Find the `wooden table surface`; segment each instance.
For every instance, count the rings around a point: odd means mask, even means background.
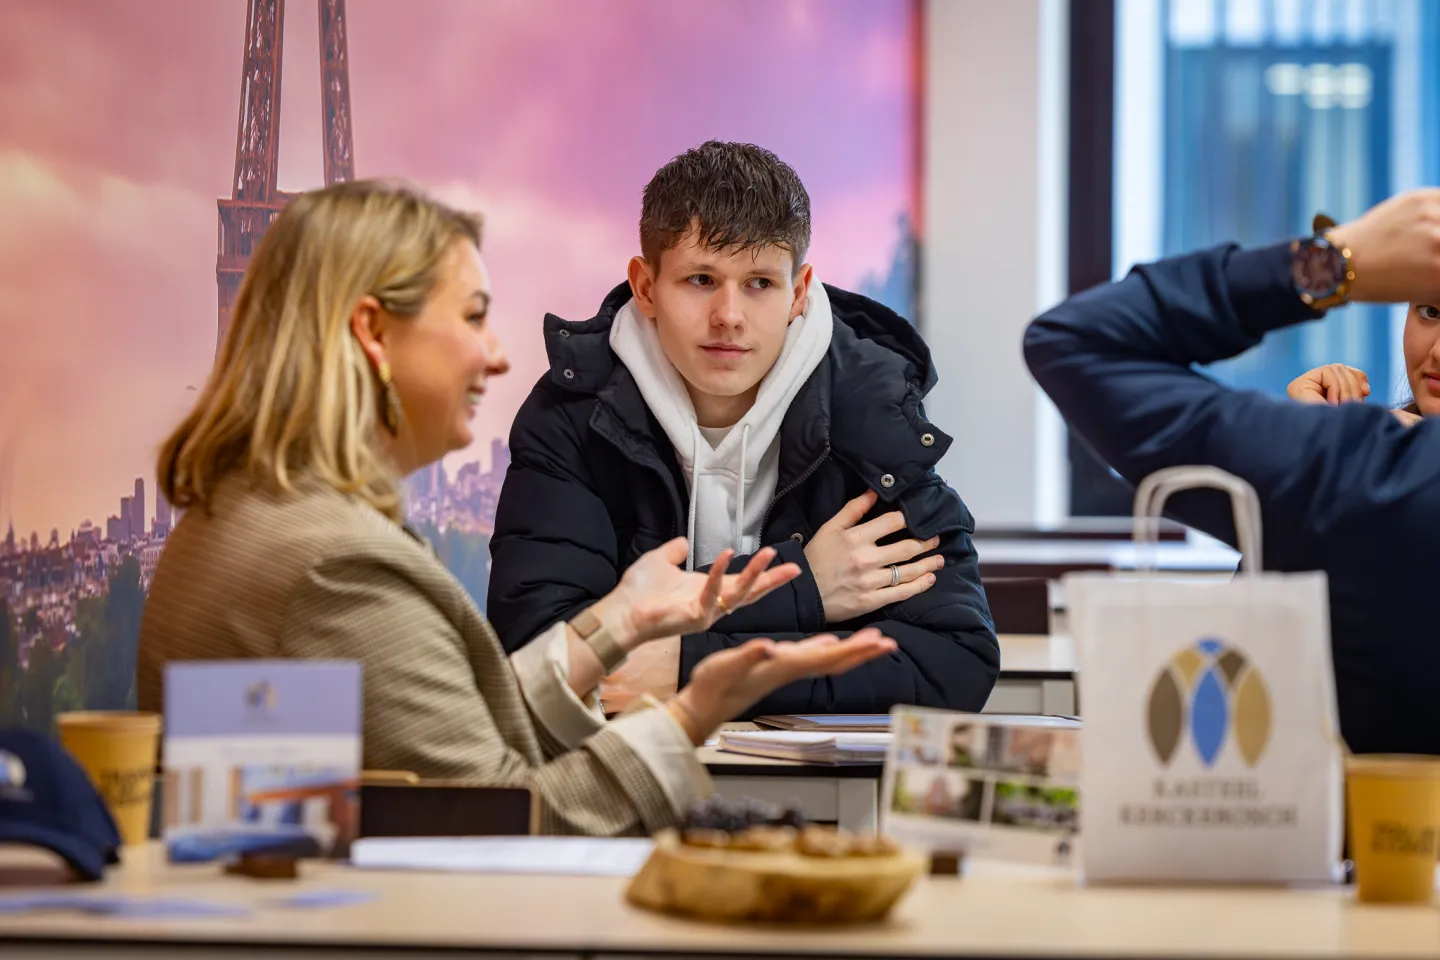
[[[1060,634],[1002,634],[998,637],[1001,654],[1001,680],[1030,679],[1074,679],[1076,671],[1076,653],[1073,640],[1068,636]]]
[[[103,883],[85,888],[96,893],[158,894],[248,905],[255,911],[245,919],[150,920],[89,917],[73,914],[0,915],[0,954],[6,957],[104,955],[103,946],[144,948],[146,957],[169,956],[176,945],[300,947],[332,947],[353,958],[370,947],[415,954],[438,950],[586,955],[707,955],[1074,958],[1081,957],[1173,958],[1440,957],[1440,911],[1433,907],[1388,908],[1356,905],[1347,889],[1086,888],[1062,872],[978,863],[966,878],[924,878],[884,924],[860,928],[792,929],[712,926],[648,913],[625,905],[621,878],[374,872],[318,863],[307,864],[300,883],[261,882],[226,876],[214,865],[172,867],[161,863],[158,849],[139,849]],[[369,904],[302,910],[274,907],[275,898],[304,889],[357,890],[379,895]],[[271,948],[265,957],[295,953]]]

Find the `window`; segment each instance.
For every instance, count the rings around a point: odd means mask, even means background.
[[[1316,211],[1343,222],[1395,192],[1440,180],[1440,150],[1424,132],[1437,130],[1440,47],[1440,4],[1429,0],[1115,0],[1114,168],[1113,173],[1113,276],[1122,277],[1133,264],[1230,241],[1259,246],[1309,232]],[[1356,305],[1333,311],[1321,322],[1283,330],[1244,355],[1209,367],[1207,373],[1232,386],[1281,395],[1292,378],[1323,363],[1343,362],[1366,370],[1372,386],[1371,402],[1395,404],[1407,396],[1399,340],[1404,308]],[[1113,490],[1102,496],[1092,475],[1081,469],[1082,456],[1072,453],[1077,475],[1072,484],[1072,514],[1113,513],[1129,502]]]

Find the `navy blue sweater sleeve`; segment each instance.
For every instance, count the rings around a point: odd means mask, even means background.
[[[1078,294],[1035,320],[1026,332],[1023,349],[1030,371],[1067,420],[1107,463],[1134,484],[1155,470],[1178,465],[1214,465],[1250,482],[1261,498],[1265,567],[1293,571],[1323,567],[1326,537],[1368,509],[1433,483],[1438,464],[1413,442],[1433,422],[1407,429],[1383,408],[1370,404],[1306,405],[1260,393],[1228,389],[1190,367],[1242,354],[1270,331],[1318,317],[1291,289],[1287,245],[1247,250],[1228,245],[1135,268],[1124,280]],[[1195,491],[1174,496],[1168,513],[1234,544],[1229,501],[1215,491]]]

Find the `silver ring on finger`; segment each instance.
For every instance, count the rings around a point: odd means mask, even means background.
[[[899,584],[901,580],[901,575],[897,564],[891,564],[889,567],[891,573],[891,577],[889,586],[893,588]]]

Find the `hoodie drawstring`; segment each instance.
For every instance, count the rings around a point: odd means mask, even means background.
[[[697,423],[691,420],[691,442],[692,446],[690,458],[691,467],[691,484],[687,528],[687,556],[686,571],[694,571],[695,565],[697,511],[699,487],[701,443],[705,442]]]
[[[734,522],[732,537],[737,557],[744,554],[743,534],[745,525],[745,503],[748,443],[748,439],[751,429],[751,423],[743,424],[742,430],[737,497],[737,506]]]
[[[699,479],[702,473],[701,462],[702,444],[708,445],[696,422],[691,423],[691,484],[687,525],[687,571],[695,570],[696,532],[699,493]],[[748,443],[752,425],[746,422],[741,428],[740,463],[737,486],[737,507],[732,523],[732,544],[737,556],[744,554],[745,505]]]

